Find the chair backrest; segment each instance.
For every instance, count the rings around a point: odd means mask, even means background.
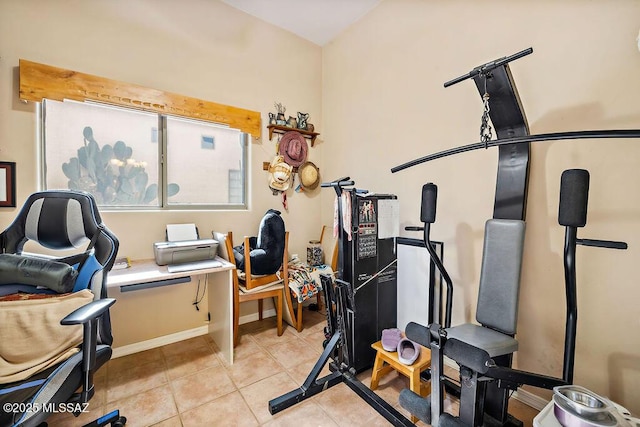
[[[92,249],[95,260],[99,263],[90,274],[88,287],[98,299],[107,297],[106,286],[107,274],[114,264],[119,245],[118,240],[103,223],[95,200],[90,193],[71,190],[47,190],[30,195],[14,220],[0,235],[1,253],[21,254],[27,241],[31,240],[48,249],[59,250],[81,249],[85,251]],[[99,341],[111,345],[112,339],[108,312],[101,319],[99,330]]]
[[[493,219],[486,221],[481,274],[476,315],[476,320],[483,325],[510,335],[515,335],[517,326],[519,291],[525,229],[525,222],[518,220]]]
[[[212,231],[212,236],[214,240],[218,241],[218,250],[217,255],[234,265],[235,265],[235,259],[233,251],[233,243],[232,232],[224,233]],[[235,268],[232,275],[233,276],[234,288],[237,289],[239,285],[237,271]]]
[[[233,236],[232,232],[224,233],[216,232],[212,232],[213,239],[217,240],[219,242],[218,251],[218,255],[235,266],[235,262]],[[268,283],[273,280],[273,277],[280,273],[263,276],[257,276],[257,278],[252,278],[252,275],[248,272],[245,273],[242,279],[239,278],[237,268],[234,272],[234,281],[242,281],[245,286],[249,289]],[[288,282],[288,239],[289,232],[285,232],[284,240],[285,244],[282,256],[282,264],[279,269],[282,271],[282,279],[286,282]]]
[[[216,232],[212,232],[212,236],[214,240],[218,241],[218,256],[227,261],[235,265],[235,260],[233,252],[232,232],[226,233]]]
[[[29,240],[35,241],[47,249],[63,250],[78,248],[94,240],[95,255],[97,260],[109,271],[112,266],[118,250],[118,240],[103,224],[94,198],[90,193],[68,190],[50,190],[34,193],[28,198],[12,224],[0,235],[3,253],[21,253],[25,243]]]

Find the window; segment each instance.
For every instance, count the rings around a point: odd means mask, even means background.
[[[165,130],[166,140],[166,161],[168,182],[177,184],[181,190],[174,196],[169,198],[169,205],[234,205],[243,204],[245,199],[244,183],[243,181],[246,161],[245,156],[245,139],[240,137],[241,133],[237,130],[208,123],[171,117],[167,117]],[[240,171],[239,183],[231,182],[231,170]],[[231,194],[231,188],[239,190],[239,194]]]
[[[43,183],[45,188],[68,188],[92,192],[100,206],[112,208],[167,209],[215,209],[246,208],[248,136],[238,130],[208,122],[179,118],[100,104],[44,100],[42,104],[43,130]]]

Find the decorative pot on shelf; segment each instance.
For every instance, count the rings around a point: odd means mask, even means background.
[[[289,118],[286,123],[287,126],[292,128],[296,128],[298,127],[298,123],[296,118],[292,116],[289,116]]]
[[[307,126],[307,122],[309,115],[309,113],[304,113],[298,112],[297,114],[298,118],[297,125],[298,123],[298,128],[304,130],[308,130]]]

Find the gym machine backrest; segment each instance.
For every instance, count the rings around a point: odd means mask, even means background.
[[[444,347],[444,354],[457,362],[460,366],[461,379],[468,385],[461,388],[461,400],[484,401],[487,390],[487,382],[480,380],[478,372],[472,369],[475,365],[474,354],[466,350],[468,345],[485,351],[499,366],[510,367],[513,353],[518,350],[518,342],[513,336],[516,332],[517,324],[519,291],[525,228],[524,222],[519,220],[491,219],[486,221],[482,265],[476,314],[476,319],[481,325],[468,323],[446,329],[447,341]],[[465,425],[482,425],[483,414],[478,405],[460,406],[460,420]],[[504,412],[508,398],[505,393]],[[459,346],[457,342],[465,344]]]
[[[476,319],[483,328],[478,325],[469,323],[447,329],[448,337],[460,339],[473,344],[477,342],[479,347],[484,348],[493,356],[505,354],[517,350],[517,343],[512,337],[516,334],[521,270],[525,228],[524,222],[520,220],[491,219],[486,222],[485,227],[483,254],[476,314]],[[496,342],[492,344],[490,338],[495,332],[501,335],[496,337]]]

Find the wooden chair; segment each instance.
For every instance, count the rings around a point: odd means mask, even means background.
[[[256,276],[251,274],[249,251],[249,237],[245,237],[245,271],[242,276],[237,269],[233,271],[234,299],[233,321],[234,347],[239,343],[239,324],[240,304],[244,302],[258,300],[259,319],[263,320],[263,300],[269,298],[275,298],[275,304],[277,324],[277,333],[280,337],[283,332],[282,314],[283,310],[283,299],[285,295],[284,289],[288,287],[288,232],[285,232],[285,248],[281,270],[275,274]],[[226,234],[214,232],[212,237],[219,242],[219,255],[231,263],[235,265],[235,258],[233,252],[233,240],[232,231]],[[251,289],[248,289],[247,283],[251,283]]]
[[[300,332],[303,330],[302,312],[303,307],[301,303],[297,303],[295,325],[297,331]],[[336,242],[331,259],[331,264],[329,264],[333,272],[335,272],[337,264],[337,240]],[[323,310],[323,292],[318,292],[316,295],[316,303],[319,311]],[[323,224],[319,240],[320,244],[322,244],[326,228]],[[288,307],[289,311],[293,311],[292,302],[295,296],[293,291],[290,290],[291,296],[291,305]],[[290,304],[289,300],[287,300],[287,304]]]

